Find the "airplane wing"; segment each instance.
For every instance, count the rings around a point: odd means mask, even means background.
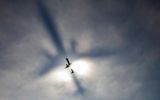
[[[70,63],[67,57],[66,60],[68,64],[69,66],[70,64]]]

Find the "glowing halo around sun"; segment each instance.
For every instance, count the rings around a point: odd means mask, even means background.
[[[74,71],[73,75],[74,74],[77,75],[79,77],[83,76],[84,77],[89,76],[91,73],[91,68],[92,64],[90,60],[86,59],[79,59],[72,62],[71,60],[71,66],[69,68],[65,69],[65,65],[58,66],[58,68],[56,70],[52,71],[47,75],[47,79],[51,82],[51,80],[56,80],[58,82],[62,82],[60,81],[67,82],[72,82],[73,78],[72,80],[71,67]]]

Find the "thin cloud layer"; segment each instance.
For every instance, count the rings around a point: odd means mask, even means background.
[[[60,0],[53,0],[42,1],[48,12],[51,19],[55,23],[56,27],[52,26],[51,31],[53,27],[57,30],[56,37],[59,42],[55,41],[54,34],[51,38],[51,33],[45,24],[36,0],[26,0],[20,1],[18,0],[14,2],[10,1],[1,1],[0,6],[0,51],[0,99],[5,100],[53,100],[101,100],[151,100],[149,99],[159,100],[159,94],[160,90],[159,85],[160,81],[159,74],[160,70],[159,63],[160,55],[159,57],[160,50],[159,46],[160,42],[159,27],[160,17],[158,1],[154,0],[131,1],[121,0],[123,1],[115,0],[103,0],[99,1],[93,0]],[[65,56],[59,51],[58,46],[60,46],[66,53],[73,63],[78,60],[82,59],[90,63],[88,75],[84,76],[80,76],[77,72],[73,77],[68,72],[69,77],[69,81],[61,79],[57,76],[57,71],[64,71],[65,63]],[[51,69],[45,71],[45,74],[36,74],[42,71],[49,62],[56,62],[49,68]],[[68,76],[63,75],[67,78]]]

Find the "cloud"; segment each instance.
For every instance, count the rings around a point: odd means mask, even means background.
[[[3,10],[0,16],[0,21],[2,21],[0,31],[0,50],[1,48],[0,57],[0,99],[7,100],[36,100],[34,99],[43,100],[73,100],[80,100],[84,99],[89,100],[135,100],[151,100],[149,99],[159,100],[159,96],[158,94],[160,90],[158,87],[160,81],[159,76],[159,50],[160,52],[159,43],[159,15],[157,3],[151,2],[150,0],[144,1],[132,1],[104,0],[100,1],[90,0],[75,1],[71,0],[67,1],[52,1],[48,0],[43,3],[51,14],[50,17],[54,20],[57,27],[57,34],[61,36],[62,44],[72,61],[80,59],[88,59],[91,63],[89,76],[83,77],[78,75],[68,82],[58,80],[55,74],[58,69],[62,70],[65,66],[65,57],[64,60],[59,55],[56,46],[51,39],[50,34],[44,26],[45,26],[39,14],[36,1],[24,1],[16,1],[14,4],[8,1],[0,1],[6,6],[0,6]],[[46,74],[38,77],[37,72],[50,60],[42,53],[44,49],[54,57],[59,57],[59,63],[52,69],[46,72]],[[79,94],[74,95],[77,89],[79,90]],[[83,89],[83,95],[80,94]],[[74,54],[70,53],[74,50]]]

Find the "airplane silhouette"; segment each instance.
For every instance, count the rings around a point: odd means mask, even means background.
[[[68,64],[67,63],[65,68],[70,68],[71,63],[70,63],[68,58],[66,58],[66,60]],[[71,67],[71,74],[74,73],[73,69]]]
[[[66,68],[70,67],[71,63],[69,61],[67,57],[66,60],[68,64],[66,64]]]

